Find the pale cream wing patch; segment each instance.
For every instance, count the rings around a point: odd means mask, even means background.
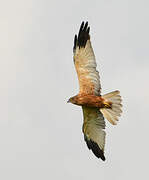
[[[100,82],[99,73],[96,69],[96,64],[95,57],[91,44],[90,40],[87,40],[85,47],[81,47],[77,46],[75,51],[74,54],[74,62],[78,77],[80,89],[79,93],[82,94],[89,94],[100,95],[100,88],[101,90]]]
[[[103,151],[104,154],[105,139],[105,136],[106,134],[104,130],[105,128],[105,123],[104,118],[102,114],[99,110],[98,108],[92,108],[86,107],[82,107],[83,111],[84,121],[83,128],[83,132],[88,139],[89,140],[93,141],[93,142],[98,144],[99,148]]]

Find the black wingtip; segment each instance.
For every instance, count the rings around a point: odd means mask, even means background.
[[[84,139],[86,142],[87,146],[91,151],[92,149],[92,151],[97,158],[101,158],[104,162],[105,160],[104,152],[99,148],[98,144],[91,140],[92,139],[88,140],[89,139],[85,136],[84,135]]]
[[[88,22],[84,23],[84,20],[81,24],[78,35],[79,36],[75,35],[74,44],[74,48],[73,48],[75,52],[76,47],[79,46],[79,48],[84,47],[85,47],[87,40],[90,39],[89,30],[90,32],[90,27],[88,27]]]
[[[75,35],[74,40],[74,44],[73,51],[75,51],[77,44],[77,35]]]

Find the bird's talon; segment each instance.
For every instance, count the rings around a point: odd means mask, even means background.
[[[104,102],[105,109],[106,108],[111,108],[111,104],[108,102]]]

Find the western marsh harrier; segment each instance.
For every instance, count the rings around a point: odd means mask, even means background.
[[[111,124],[116,125],[118,118],[121,114],[121,99],[120,92],[117,90],[101,96],[101,87],[100,82],[99,73],[96,69],[96,62],[94,53],[91,44],[89,32],[91,27],[88,27],[88,22],[82,22],[78,35],[79,36],[75,35],[74,41],[74,45],[73,49],[74,57],[73,57],[76,70],[78,77],[80,89],[78,94],[67,101],[77,105],[82,106],[84,119],[83,128],[84,138],[89,149],[91,149],[94,154],[97,158],[101,158],[104,162],[105,158],[104,154],[105,138],[105,123],[104,118],[106,118]]]

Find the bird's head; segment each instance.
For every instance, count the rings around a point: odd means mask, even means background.
[[[75,104],[76,103],[76,99],[75,96],[70,98],[68,98],[70,99],[66,102],[69,103]]]

